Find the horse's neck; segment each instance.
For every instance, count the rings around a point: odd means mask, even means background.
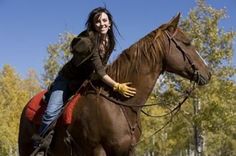
[[[136,105],[144,105],[153,88],[158,78],[162,71],[163,62],[162,59],[162,54],[159,48],[149,48],[148,49],[144,46],[143,46],[138,50],[143,52],[139,55],[141,55],[140,60],[136,68],[129,69],[134,71],[130,71],[130,76],[128,80],[134,84],[133,87],[135,87],[137,91],[137,93],[135,97],[132,98],[135,100]],[[149,45],[149,47],[153,46],[155,47],[155,45]]]
[[[162,42],[159,42],[159,39],[157,39],[157,33],[154,31],[148,35],[134,44],[129,48],[122,52],[117,60],[113,62],[113,63],[108,69],[109,75],[114,79],[119,82],[130,82],[133,84],[132,87],[135,87],[138,93],[131,99],[126,102],[130,101],[136,105],[143,105],[146,101],[154,86],[156,81],[160,74],[162,70],[162,63],[163,58],[162,53]]]
[[[146,69],[144,68],[138,73],[134,74],[130,80],[133,84],[134,83],[133,87],[135,87],[137,91],[136,95],[133,98],[135,106],[136,105],[144,105],[149,96],[152,91],[154,86],[155,86],[156,81],[159,76],[161,72],[160,66],[158,66],[155,72],[148,71],[146,67]]]
[[[134,107],[124,107],[123,110],[126,115],[127,120],[131,127],[131,129],[137,127],[135,126],[140,127],[140,115],[141,107],[135,107],[138,106],[139,105],[140,106],[144,105],[148,98],[151,92],[152,91],[156,81],[159,76],[161,72],[161,70],[160,66],[156,67],[158,68],[157,71],[153,72],[148,72],[142,69],[141,70],[141,71],[135,73],[130,79],[130,80],[133,84],[133,88],[134,86],[136,89],[136,95],[128,100],[127,103],[127,104],[131,106],[133,105]]]

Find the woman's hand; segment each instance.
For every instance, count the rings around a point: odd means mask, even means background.
[[[116,83],[113,87],[114,90],[118,92],[124,96],[128,98],[134,96],[136,93],[136,89],[132,87],[128,86],[132,84],[131,82],[127,82],[125,83]]]

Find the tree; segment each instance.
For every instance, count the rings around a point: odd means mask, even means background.
[[[197,116],[193,116],[196,124],[202,128],[202,134],[205,138],[205,145],[206,147],[205,154],[221,155],[220,153],[227,155],[231,155],[235,154],[236,141],[234,135],[236,134],[234,130],[235,128],[232,123],[235,123],[236,119],[232,116],[235,116],[236,110],[233,106],[236,100],[235,92],[236,88],[235,82],[231,78],[236,74],[236,70],[232,63],[233,49],[233,40],[236,36],[236,32],[232,30],[227,32],[222,28],[219,27],[220,20],[226,18],[226,10],[224,9],[217,10],[208,5],[206,5],[204,0],[197,0],[198,7],[190,12],[189,18],[183,21],[182,26],[186,31],[191,32],[188,34],[197,40],[193,41],[197,48],[200,49],[202,55],[207,61],[212,70],[212,79],[209,85],[196,91],[195,96],[200,102],[202,106],[202,109]],[[215,140],[213,145],[211,140]],[[209,127],[210,124],[214,127]]]
[[[35,78],[35,73],[31,70],[29,78],[23,81],[20,77],[10,65],[4,65],[3,69],[0,73],[0,124],[0,155],[4,156],[7,155],[16,155],[17,151],[17,141],[20,117],[23,108],[32,96],[33,95],[40,90],[39,82]]]
[[[235,74],[236,70],[232,63],[233,49],[233,41],[236,35],[236,31],[226,31],[222,28],[219,27],[219,22],[226,17],[226,9],[220,9],[218,10],[206,4],[204,0],[197,0],[197,6],[191,10],[187,18],[182,21],[180,27],[184,29],[193,40],[193,43],[197,48],[201,55],[208,63],[212,70],[212,78],[210,82],[207,86],[197,88],[189,100],[184,105],[179,113],[172,119],[172,123],[161,132],[155,136],[156,143],[141,145],[155,150],[155,152],[161,155],[190,155],[191,152],[195,151],[195,144],[194,127],[198,127],[200,130],[204,144],[203,152],[196,154],[215,155],[236,155],[236,135],[235,130],[236,116],[236,109],[234,105],[236,100],[235,92],[236,90],[236,85],[232,78]],[[179,95],[179,91],[182,92],[190,85],[181,78],[168,73],[164,75],[164,86],[157,83],[157,88],[158,88],[150,98],[156,97],[156,101],[153,103],[161,103],[160,105],[162,109],[172,107],[172,105],[163,105],[166,103],[171,104],[175,104]],[[159,119],[162,121],[155,122],[147,120],[144,124],[144,135],[149,131],[153,131],[159,126],[152,126],[157,125],[168,119]],[[194,111],[196,100],[198,104],[201,104],[201,108],[196,115]],[[163,133],[166,139],[163,142]],[[157,112],[153,108],[151,112]]]

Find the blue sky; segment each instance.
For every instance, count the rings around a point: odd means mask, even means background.
[[[42,0],[38,1],[28,0],[0,0],[0,68],[1,70],[4,64],[10,64],[21,76],[25,76],[29,69],[34,69],[40,76],[43,72],[43,65],[47,55],[47,45],[58,42],[59,34],[66,32],[70,32],[76,34],[80,33],[84,28],[84,24],[90,11],[96,7],[106,5],[112,14],[120,32],[123,37],[117,37],[119,44],[117,47],[117,52],[112,56],[114,57],[123,50],[128,47],[142,37],[162,24],[170,20],[177,12],[181,12],[184,18],[187,16],[190,9],[196,6],[195,0],[112,0]],[[226,7],[229,18],[221,21],[220,26],[225,28],[226,31],[232,29],[236,30],[236,0],[207,0],[206,3],[216,8],[221,8]],[[234,66],[236,61],[236,57],[234,54]]]

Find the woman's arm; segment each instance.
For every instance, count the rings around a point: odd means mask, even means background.
[[[135,95],[136,93],[136,89],[128,86],[132,84],[130,82],[126,83],[119,83],[114,80],[108,75],[106,73],[105,68],[102,63],[101,59],[97,51],[95,53],[94,51],[91,59],[93,63],[95,70],[95,71],[99,76],[103,82],[107,84],[109,86],[113,88],[113,89],[121,94],[126,97],[131,97]]]

